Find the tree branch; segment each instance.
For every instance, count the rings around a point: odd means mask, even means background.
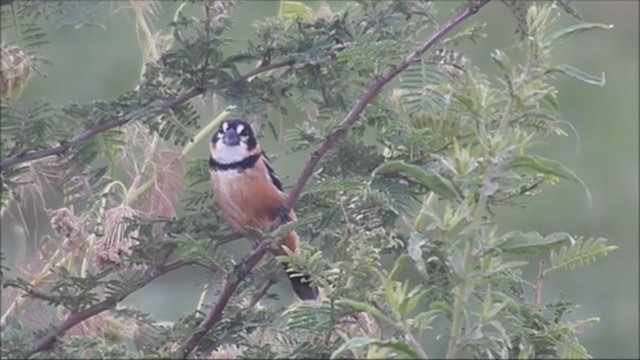
[[[357,121],[367,105],[380,91],[384,86],[412,64],[420,60],[422,55],[446,34],[466,19],[477,12],[491,0],[474,0],[470,4],[464,7],[450,19],[439,27],[421,43],[419,47],[411,53],[401,62],[394,66],[382,76],[376,76],[368,86],[352,108],[341,122],[338,128],[327,135],[319,148],[313,151],[289,193],[284,205],[288,209],[293,209],[300,196],[302,191],[320,160],[337,141],[343,136],[347,129]],[[222,291],[214,306],[205,319],[200,325],[197,332],[188,338],[181,350],[181,354],[184,359],[192,352],[203,337],[217,322],[221,320],[223,311],[240,282],[245,278],[247,273],[251,271],[268,250],[268,242],[264,241],[250,254],[247,260],[241,263],[241,271],[234,277],[231,273],[225,278]],[[271,227],[274,229],[281,225],[283,219],[277,218]]]
[[[441,25],[421,43],[419,47],[411,53],[401,62],[395,65],[382,76],[376,76],[369,85],[353,107],[335,130],[328,135],[318,149],[314,150],[297,179],[295,184],[289,193],[285,205],[289,209],[293,208],[301,194],[303,187],[310,178],[315,168],[321,159],[335,143],[338,140],[345,134],[347,128],[354,124],[357,121],[367,105],[380,91],[385,85],[406,69],[413,63],[420,61],[422,55],[447,33],[468,18],[478,12],[481,8],[487,4],[491,0],[474,0],[471,4],[467,5],[446,22]]]
[[[23,151],[16,155],[7,159],[0,161],[0,172],[6,171],[7,167],[51,156],[64,154],[70,149],[99,134],[127,123],[135,118],[135,114],[132,112],[106,121],[100,122],[82,132],[71,139],[57,146],[50,148],[31,152]],[[218,90],[248,79],[260,73],[279,68],[289,66],[294,64],[294,60],[289,60],[271,64],[254,69],[226,83],[208,87],[195,86],[183,94],[175,96],[165,100],[159,105],[148,105],[145,110],[153,110],[160,111],[169,109],[182,104],[195,97],[203,94],[208,90]],[[146,112],[143,110],[136,110],[136,114]]]
[[[24,292],[23,297],[29,297],[51,303],[56,303],[59,299],[59,297],[55,295],[40,291],[34,286],[31,284],[29,284],[25,287],[24,285],[17,282],[12,279],[9,279],[4,281],[3,287],[11,287]]]
[[[270,278],[263,286],[260,290],[253,295],[250,300],[246,307],[247,308],[253,308],[266,294],[270,288],[272,286],[278,282],[278,280],[274,278]]]
[[[182,357],[185,358],[192,352],[203,337],[215,324],[221,320],[223,311],[238,286],[266,253],[269,249],[270,245],[270,241],[262,241],[250,254],[248,258],[242,262],[237,270],[227,275],[224,280],[223,284],[222,291],[217,301],[202,323],[198,326],[198,331],[189,337],[184,344],[180,352]]]
[[[79,323],[102,312],[110,309],[129,295],[145,286],[160,276],[183,267],[191,264],[191,262],[183,261],[179,260],[169,264],[161,266],[154,271],[145,274],[139,281],[138,286],[124,293],[117,297],[108,298],[82,311],[70,313],[62,323],[51,330],[44,336],[37,340],[27,352],[22,355],[26,359],[37,353],[48,349],[54,344],[56,339],[61,336],[67,331]]]

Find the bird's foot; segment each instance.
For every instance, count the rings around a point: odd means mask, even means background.
[[[292,220],[290,216],[290,212],[288,208],[283,205],[281,205],[276,208],[278,218],[284,223],[290,222]]]
[[[233,274],[240,280],[245,280],[249,282],[251,282],[253,279],[251,271],[247,270],[245,265],[246,259],[243,259],[242,261],[237,264],[233,267]]]

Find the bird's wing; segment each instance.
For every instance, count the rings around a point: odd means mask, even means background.
[[[279,191],[284,192],[282,184],[275,172],[275,171],[271,165],[268,157],[264,151],[262,153],[263,157],[263,161],[268,173],[270,179],[273,184]]]

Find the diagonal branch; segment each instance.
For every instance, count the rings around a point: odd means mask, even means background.
[[[46,335],[38,339],[27,352],[23,354],[23,358],[26,359],[39,352],[49,349],[55,342],[57,338],[61,336],[67,331],[79,323],[100,313],[115,307],[117,303],[121,301],[132,293],[148,284],[162,275],[188,265],[191,265],[191,262],[179,260],[159,267],[152,272],[146,273],[139,281],[136,287],[128,291],[121,294],[117,297],[111,297],[97,303],[82,311],[70,313],[62,323],[49,331]]]
[[[271,287],[279,281],[275,278],[270,278],[250,299],[248,304],[247,304],[246,308],[252,308],[259,303],[260,300],[266,295],[268,291]]]
[[[143,109],[127,114],[101,122],[85,130],[71,139],[57,146],[51,148],[29,152],[24,151],[12,157],[0,161],[0,172],[4,171],[9,167],[19,164],[55,155],[60,155],[65,153],[73,147],[78,145],[99,134],[123,125],[129,122],[135,118],[135,114],[143,113],[147,110],[162,111],[169,109],[182,104],[197,96],[204,94],[208,90],[215,90],[225,88],[237,83],[247,80],[260,73],[279,68],[289,66],[294,64],[294,60],[288,60],[270,64],[256,68],[225,83],[207,87],[196,86],[184,93],[165,100],[159,105],[150,105]]]
[[[421,43],[419,47],[408,55],[403,61],[397,64],[381,76],[376,76],[368,86],[352,108],[341,122],[338,128],[327,135],[321,145],[311,153],[309,158],[290,192],[284,206],[289,209],[293,208],[301,195],[302,191],[320,160],[328,151],[345,133],[347,129],[357,121],[367,105],[380,91],[383,87],[413,63],[420,61],[422,55],[447,33],[468,18],[476,13],[491,0],[472,0],[469,5],[465,6],[446,22],[441,25]],[[222,291],[214,306],[205,319],[200,325],[197,332],[188,338],[181,350],[183,358],[187,357],[195,348],[199,342],[214,325],[221,320],[223,311],[239,284],[255,266],[268,250],[268,242],[263,241],[241,265],[241,272],[235,276],[231,273],[225,278]],[[272,225],[273,230],[282,224],[282,219],[278,218]]]
[[[240,268],[233,273],[229,273],[225,278],[223,282],[222,291],[217,301],[214,306],[199,326],[198,331],[192,334],[185,342],[181,350],[181,355],[184,359],[190,354],[208,331],[218,322],[222,319],[223,311],[238,286],[248,274],[257,264],[270,248],[270,241],[263,241],[250,253],[249,257],[240,264]]]
[[[446,22],[441,25],[421,43],[419,47],[411,53],[401,62],[394,66],[381,76],[377,76],[374,78],[355,104],[336,129],[326,136],[321,146],[312,152],[309,159],[301,172],[288,196],[285,206],[290,209],[295,205],[302,192],[303,188],[312,175],[315,168],[321,159],[335,143],[338,140],[344,135],[348,127],[352,126],[359,118],[367,105],[380,91],[385,85],[414,63],[420,61],[422,55],[447,33],[468,18],[478,12],[481,8],[487,4],[491,0],[473,0],[470,4],[464,7]]]

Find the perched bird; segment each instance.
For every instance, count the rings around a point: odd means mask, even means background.
[[[245,121],[235,118],[224,121],[211,139],[209,164],[213,194],[224,218],[233,229],[251,239],[254,247],[259,243],[260,239],[254,237],[246,231],[246,227],[267,229],[278,216],[284,219],[294,219],[296,214],[283,207],[286,196],[281,183],[270,164],[269,160],[258,144],[251,126]],[[317,299],[318,289],[310,283],[308,276],[287,272],[294,291],[301,300]],[[299,248],[299,237],[293,230],[280,240],[280,245],[294,252]],[[284,252],[279,245],[271,250],[276,255],[282,255]]]

